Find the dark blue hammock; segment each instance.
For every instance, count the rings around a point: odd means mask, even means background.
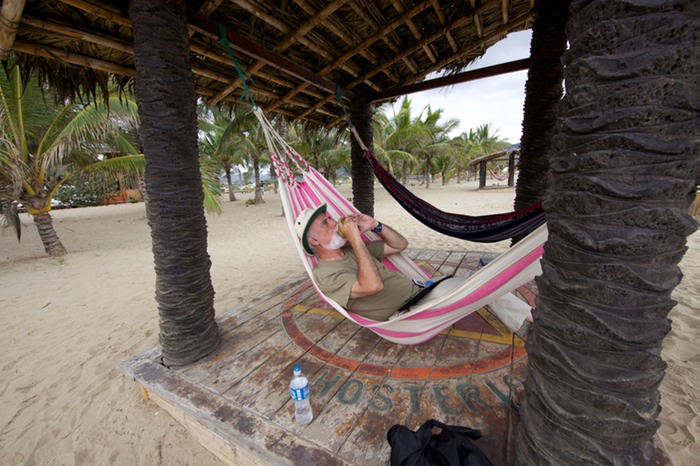
[[[546,221],[545,214],[541,202],[517,211],[499,214],[479,216],[471,216],[451,213],[443,211],[417,197],[390,174],[376,159],[370,150],[365,150],[364,155],[375,173],[376,177],[384,187],[401,206],[415,218],[430,228],[448,236],[475,242],[495,242],[530,233]]]

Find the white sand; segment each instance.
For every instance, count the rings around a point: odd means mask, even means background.
[[[158,343],[158,317],[154,294],[155,275],[145,208],[143,203],[54,211],[54,225],[69,254],[59,259],[46,257],[31,218],[23,214],[23,239],[19,245],[10,232],[0,236],[0,273],[3,289],[0,295],[0,368],[0,465],[192,465],[219,464],[218,460],[189,436],[185,429],[153,403],[143,400],[136,384],[117,370],[116,364]],[[246,194],[236,203],[225,202],[223,214],[208,216],[209,248],[218,314],[303,271],[283,218],[277,195],[267,191],[265,205],[245,207]],[[669,366],[662,388],[661,434],[677,466],[694,464],[700,453],[697,440],[700,433],[700,359],[695,342],[700,324],[697,311],[700,307],[700,234],[689,237],[690,248],[681,264],[685,277],[673,296],[679,303],[672,311],[673,329],[666,339],[663,354]],[[378,186],[375,216],[403,233],[415,248],[504,251],[509,242],[483,245],[452,239],[435,233],[410,217]],[[513,190],[477,192],[474,184],[452,184],[447,186],[433,185],[430,190],[416,188],[425,199],[445,210],[478,215],[512,210]],[[347,185],[340,190],[350,195]]]

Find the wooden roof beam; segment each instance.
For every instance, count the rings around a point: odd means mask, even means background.
[[[405,23],[413,35],[417,40],[421,39],[422,35],[412,19],[409,18]],[[424,45],[423,49],[431,63],[435,63],[437,59],[431,48],[429,44],[425,46]],[[405,9],[399,0],[392,0],[392,5],[397,11],[400,14],[404,13]]]
[[[247,44],[252,52],[248,53],[244,50],[240,50],[232,43],[232,47],[257,59],[273,67],[281,70],[296,78],[309,83],[321,89],[334,93],[337,88],[335,84],[303,69],[292,62],[274,54],[244,38],[230,32],[228,37],[235,35],[239,42]],[[106,8],[80,0],[60,0],[61,2],[124,26],[133,27],[130,19],[119,15]],[[219,40],[219,33],[217,24],[197,13],[188,10],[187,15],[188,19],[192,19],[193,23],[187,24],[191,29],[215,41]]]
[[[97,70],[122,76],[133,77],[137,74],[134,68],[128,67],[97,59],[64,51],[64,50],[52,47],[38,45],[20,40],[16,40],[13,46],[13,50],[23,53],[49,59],[54,59],[69,64],[76,65]]]
[[[313,29],[316,25],[321,23],[325,18],[339,8],[346,0],[337,0],[326,7],[317,17],[313,18],[288,37],[281,43],[273,49],[272,53],[279,53],[285,50],[290,46],[299,41],[308,32]],[[209,104],[214,105],[219,101],[239,87],[241,83],[239,78],[236,78],[214,97]],[[267,62],[259,60],[249,66],[246,70],[251,76],[255,75]],[[280,105],[284,102],[279,102],[275,107]],[[354,72],[353,76],[358,75]],[[284,25],[279,26],[284,28]]]
[[[234,32],[227,30],[227,37],[229,38],[231,47],[236,50],[262,62],[267,65],[280,70],[302,81],[334,94],[338,87],[332,82],[302,67],[279,55],[273,53],[267,49]],[[219,39],[219,31],[216,23],[193,12],[189,11],[187,15],[190,22],[190,27],[194,28],[198,32],[216,41]]]
[[[335,19],[330,15],[323,15],[326,8],[317,14],[312,5],[306,0],[294,0],[296,4],[300,6],[307,14],[315,16],[325,16],[323,21],[318,23],[318,25],[330,31],[342,40],[348,46],[352,48],[355,44],[352,33]],[[380,62],[379,58],[368,49],[363,49],[358,53],[374,66]],[[394,81],[399,81],[393,73],[388,73],[387,76]],[[339,6],[346,4],[348,0],[341,0]]]
[[[369,97],[370,102],[380,102],[392,99],[396,97],[422,91],[430,90],[446,86],[449,86],[475,80],[499,75],[512,72],[528,69],[530,64],[530,59],[527,58],[482,68],[472,70],[456,74],[433,79],[391,89],[373,95]]]
[[[209,17],[225,0],[207,0],[202,4],[198,10],[199,14],[205,17]]]
[[[75,28],[48,21],[36,19],[25,15],[21,18],[21,23],[31,26],[44,32],[53,33],[72,40],[89,42],[133,55],[133,44],[125,42]]]
[[[101,18],[106,19],[122,26],[132,27],[132,23],[130,19],[119,14],[108,8],[84,1],[85,0],[58,0],[62,3],[72,6],[81,10],[95,15]]]
[[[360,50],[368,48],[375,42],[385,37],[391,32],[404,23],[406,19],[410,18],[429,7],[432,0],[428,0],[417,5],[410,10],[406,12],[378,33],[364,40],[353,48],[337,58],[335,62],[323,68],[320,72],[322,74],[334,69],[337,64],[350,58]],[[291,96],[295,95],[305,89],[307,84],[302,83],[285,96],[282,101]],[[304,113],[304,117],[324,104],[335,98],[335,94],[322,100],[323,104],[314,106],[311,110]],[[382,66],[375,68],[380,72],[389,67],[387,66]],[[351,93],[343,89],[338,89],[344,91],[347,97],[351,97]],[[281,103],[279,101],[271,106],[273,109],[279,106]],[[358,82],[365,82],[361,80]]]
[[[244,8],[256,16],[282,32],[289,35],[292,31],[282,22],[272,15],[260,10],[257,6],[253,4],[248,0],[236,0],[236,4]],[[329,61],[333,61],[333,56],[323,48],[308,40],[303,35],[297,38],[298,42]],[[349,65],[344,63],[340,67],[349,74],[354,77],[358,77],[358,71]]]
[[[0,60],[3,61],[7,60],[12,49],[13,45],[22,15],[25,4],[25,0],[4,0],[0,12]]]
[[[441,25],[444,26],[447,22],[446,18],[442,9],[439,4],[439,0],[433,0],[433,9],[435,13],[438,18]],[[448,30],[445,36],[451,48],[453,53],[457,53],[459,47],[450,30]]]
[[[392,32],[403,23],[403,17],[409,18],[419,13],[429,6],[429,2],[423,2],[415,6],[406,14],[402,15],[395,21],[388,25],[388,28],[377,23],[371,16],[367,14],[361,6],[356,4],[356,2],[352,2],[351,5],[356,14],[367,24],[371,24],[380,31],[369,38],[372,39],[368,44],[368,39],[362,41],[360,45],[367,43],[367,47],[378,40],[382,40],[394,53],[398,53],[399,47],[394,44],[390,37],[390,33]],[[416,73],[419,69],[410,57],[406,57],[403,61],[412,73]],[[356,46],[355,49],[363,47]]]
[[[507,25],[503,26],[486,38],[486,41],[502,36],[507,33],[512,29],[532,20],[534,13],[527,13],[513,20]],[[462,56],[470,54],[482,45],[477,43],[476,45],[460,52],[460,53],[447,58],[433,66],[425,70],[423,77],[434,71],[438,71]],[[422,46],[422,42],[434,40],[435,38],[444,34],[444,31],[439,31],[417,44],[412,48],[403,53],[408,54],[413,53]],[[298,117],[303,119],[317,108],[327,103],[331,100],[327,97],[319,102]],[[463,16],[455,20],[451,25],[447,26],[447,29],[460,26],[471,19],[467,16]],[[401,59],[400,54],[384,66],[390,66]],[[360,82],[359,79],[347,86],[349,89],[353,89],[354,86]],[[374,74],[380,72],[380,70],[372,70],[367,74]],[[407,85],[412,83],[406,83]]]

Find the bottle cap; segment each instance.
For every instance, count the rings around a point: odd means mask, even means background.
[[[296,373],[300,373],[301,371],[301,369],[299,365],[295,365],[293,369],[294,372]]]

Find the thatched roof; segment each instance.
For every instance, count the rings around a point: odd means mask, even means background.
[[[239,101],[242,89],[233,61],[220,41],[219,24],[224,25],[236,59],[254,81],[250,88],[256,102],[262,109],[324,125],[335,125],[343,116],[343,109],[336,105],[336,95],[364,94],[370,100],[395,97],[390,91],[422,80],[431,72],[457,73],[509,33],[531,28],[534,0],[423,0],[338,0],[324,2],[317,0],[205,0],[186,2],[188,23],[190,27],[190,55],[198,93],[211,104]],[[70,0],[4,0],[0,34],[0,55],[10,52],[27,69],[34,69],[60,93],[67,96],[93,95],[106,85],[108,76],[113,73],[123,85],[135,76],[132,29],[124,1]],[[12,23],[18,25],[13,37]]]

